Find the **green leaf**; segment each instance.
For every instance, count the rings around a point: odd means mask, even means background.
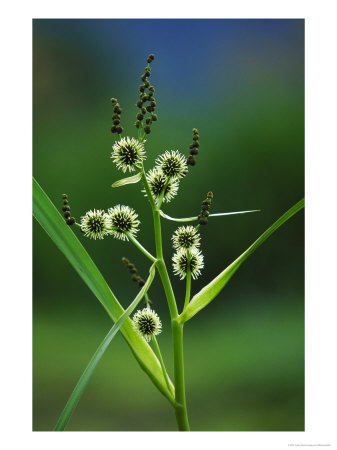
[[[155,264],[153,264],[150,269],[150,275],[142,288],[134,300],[116,322],[105,337],[97,349],[86,368],[82,374],[71,395],[55,427],[55,431],[63,431],[65,428],[78,402],[96,367],[112,340],[119,330],[125,321],[131,314],[145,295],[153,280],[155,275]]]
[[[294,215],[304,207],[304,199],[302,199],[285,213],[255,241],[252,245],[231,264],[214,279],[193,297],[191,301],[179,317],[179,321],[184,322],[190,319],[212,301],[221,291],[240,266],[246,259],[250,255],[275,231]]]
[[[198,220],[198,216],[183,218],[174,218],[167,215],[161,210],[160,211],[160,215],[168,220],[178,222],[189,222]],[[260,210],[249,210],[245,211],[230,212],[224,213],[217,213],[209,214],[208,218],[209,217],[213,217],[224,216],[232,215],[243,214],[254,212],[260,212]]]
[[[124,178],[112,184],[112,187],[115,188],[123,186],[129,184],[133,184],[139,182],[141,179],[141,174],[140,172],[135,175],[127,178]]]
[[[111,290],[100,272],[84,248],[51,201],[36,181],[37,180],[33,179],[33,212],[34,216],[60,250],[61,250],[74,268],[83,280],[98,299],[114,322],[124,313],[124,310]],[[131,320],[127,319],[120,331],[141,367],[148,375],[157,388],[172,402],[172,397],[167,388],[165,381],[159,362],[150,346],[139,336],[134,332]]]

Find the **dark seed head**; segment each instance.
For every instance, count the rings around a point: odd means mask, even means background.
[[[115,98],[110,98],[110,100],[112,104],[116,104],[117,103],[117,99]]]
[[[70,226],[74,224],[76,221],[74,217],[69,217],[71,218],[67,219],[66,223]]]
[[[148,125],[144,127],[144,130],[146,134],[150,134],[151,130],[150,126]]]
[[[196,164],[196,161],[194,156],[190,155],[187,159],[187,164],[193,166]]]
[[[197,155],[199,152],[200,151],[196,148],[192,148],[190,152],[191,155]]]
[[[67,220],[71,215],[70,211],[66,211],[65,213],[64,211],[64,216]]]
[[[151,118],[152,116],[152,121],[157,121],[158,118],[156,114],[152,114]]]
[[[113,125],[110,129],[112,133],[115,133],[116,131],[116,127],[114,126]]]
[[[116,105],[114,108],[114,112],[118,114],[121,114],[122,112],[122,110],[119,105]]]
[[[120,119],[114,119],[113,122],[114,125],[118,125],[120,123]]]
[[[117,128],[116,126],[116,131],[119,135],[120,134],[123,132],[123,127],[119,126]]]
[[[70,211],[70,206],[68,205],[66,205],[62,207],[62,210],[63,212]]]
[[[206,217],[203,217],[199,218],[199,224],[202,225],[206,225],[208,223],[208,219]]]
[[[68,200],[64,200],[63,203],[65,205],[67,205],[68,204]]]
[[[69,198],[68,197],[67,194],[62,194],[62,198],[65,199]]]
[[[142,108],[142,106],[143,102],[140,100],[138,101],[137,101],[136,105],[138,108]]]
[[[143,114],[139,113],[138,113],[136,117],[137,117],[137,119],[141,121],[141,119],[142,121],[144,117]]]
[[[145,285],[145,281],[144,280],[140,278],[138,281],[138,285],[141,287],[143,287]]]

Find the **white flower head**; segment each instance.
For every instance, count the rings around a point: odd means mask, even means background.
[[[156,159],[157,167],[166,177],[173,178],[181,178],[186,175],[188,170],[186,158],[177,150],[172,150],[170,151],[165,151],[165,153],[161,155]]]
[[[170,179],[166,177],[159,169],[155,167],[154,169],[149,170],[146,176],[151,192],[155,200],[158,200],[163,192],[164,190],[163,201],[168,202],[178,193],[179,183],[177,179]],[[143,192],[147,192],[144,189]]]
[[[189,265],[191,273],[193,279],[197,279],[200,274],[201,274],[200,269],[204,268],[204,259],[201,251],[196,248],[192,248],[191,250],[187,250],[181,247],[172,257],[174,274],[179,275],[181,280],[185,278],[187,273],[188,265]]]
[[[85,235],[86,236],[93,239],[102,239],[108,232],[108,224],[105,212],[102,210],[96,210],[92,210],[88,211],[85,215],[81,217],[81,228]]]
[[[191,249],[195,247],[200,247],[200,235],[194,226],[182,226],[177,229],[172,236],[173,246],[176,249],[184,248],[185,249]]]
[[[161,332],[162,328],[162,324],[160,319],[156,312],[147,307],[142,310],[138,310],[133,317],[133,327],[136,332],[148,342],[151,340],[152,336],[156,336]]]
[[[136,170],[136,168],[141,168],[143,161],[146,157],[143,143],[134,138],[124,137],[113,145],[113,150],[111,156],[112,160],[116,163],[117,168],[122,170],[124,173],[128,170],[131,172]]]
[[[133,236],[139,231],[137,227],[140,223],[138,216],[133,209],[128,206],[122,205],[117,205],[108,210],[107,217],[107,222],[109,233],[115,237],[122,240],[128,240],[128,238],[125,234],[125,232],[129,232]]]

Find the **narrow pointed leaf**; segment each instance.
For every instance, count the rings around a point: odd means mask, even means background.
[[[123,314],[124,310],[111,290],[100,272],[90,257],[69,226],[66,225],[64,220],[51,201],[37,182],[33,178],[33,212],[34,216],[60,250],[61,250],[74,268],[83,280],[101,303],[111,318],[115,322]],[[121,333],[128,344],[141,367],[148,375],[157,388],[171,401],[172,397],[167,388],[159,362],[150,346],[139,336],[134,332],[131,320],[127,319],[120,330]]]
[[[212,301],[221,291],[240,266],[246,259],[250,255],[275,231],[294,215],[304,207],[304,199],[302,199],[284,214],[270,227],[242,254],[231,264],[214,279],[193,297],[191,301],[180,316],[181,322],[185,322],[190,319]]]
[[[142,174],[138,173],[136,175],[126,178],[119,180],[113,184],[112,185],[113,188],[115,188],[130,184],[133,184],[139,182],[141,179],[141,175]]]
[[[82,374],[71,395],[55,427],[55,431],[63,431],[65,428],[73,412],[77,405],[79,400],[85,389],[96,367],[112,340],[119,330],[125,321],[132,313],[142,299],[149,288],[155,276],[155,265],[152,265],[150,269],[150,274],[144,285],[134,300],[116,322],[105,337],[97,349],[86,368]]]
[[[174,218],[167,215],[162,211],[160,209],[160,212],[161,216],[171,221],[180,222],[190,222],[198,220],[198,217],[196,216],[184,218]],[[209,217],[227,216],[230,215],[243,214],[255,212],[259,212],[261,210],[248,210],[246,211],[229,212],[225,213],[217,213],[209,214],[208,218]]]

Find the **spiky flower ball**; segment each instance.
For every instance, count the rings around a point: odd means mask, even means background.
[[[163,200],[164,202],[168,202],[178,193],[179,183],[177,179],[167,178],[158,168],[154,168],[147,173],[146,177],[152,194],[156,201],[158,200],[164,191]]]
[[[172,237],[173,245],[174,249],[181,249],[179,248],[190,249],[200,246],[200,235],[197,231],[193,226],[180,226],[174,233]]]
[[[204,262],[203,264],[204,259],[202,253],[196,248],[192,248],[191,250],[187,250],[183,248],[181,248],[174,254],[172,258],[173,262],[173,269],[175,274],[179,276],[181,280],[185,278],[187,273],[188,265],[189,265],[191,273],[193,279],[197,279],[200,274],[201,274],[200,269],[204,268]]]
[[[142,310],[138,310],[133,317],[133,327],[136,332],[148,342],[151,340],[152,336],[156,336],[161,332],[162,328],[162,324],[158,315],[154,311],[149,308],[145,308]]]
[[[122,240],[128,240],[128,238],[125,234],[125,232],[129,232],[133,236],[139,231],[137,227],[140,223],[138,216],[133,209],[128,206],[122,205],[117,205],[114,207],[109,209],[107,215],[107,224],[110,235],[111,234],[115,237]]]
[[[186,157],[179,153],[179,151],[172,150],[170,151],[165,151],[165,153],[159,156],[156,160],[157,166],[162,172],[166,176],[170,178],[181,178],[185,176],[188,170]]]
[[[113,145],[113,151],[111,157],[116,164],[117,168],[122,170],[124,173],[128,170],[131,172],[136,170],[136,168],[141,168],[143,160],[146,158],[145,154],[144,145],[136,139],[127,137],[120,140]]]
[[[81,230],[84,232],[85,236],[89,237],[93,239],[102,239],[108,232],[108,223],[107,219],[106,214],[103,210],[96,210],[92,210],[88,211],[85,215],[81,217]]]

